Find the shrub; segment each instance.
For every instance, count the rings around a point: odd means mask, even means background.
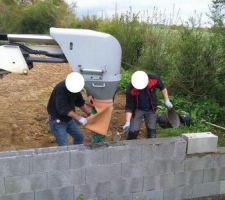
[[[196,97],[200,97],[209,94],[213,90],[214,82],[216,75],[217,69],[215,63],[215,56],[217,51],[213,38],[212,40],[213,35],[206,35],[202,32],[192,29],[184,28],[180,33],[180,39],[177,46],[178,54],[176,66],[176,70],[171,78],[171,87],[174,92],[185,95],[187,94]]]
[[[126,70],[122,70],[121,79],[119,83],[119,90],[123,92],[125,92],[128,85],[131,80],[131,78],[133,71],[129,70],[125,71]]]

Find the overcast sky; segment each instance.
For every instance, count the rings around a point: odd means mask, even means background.
[[[135,14],[139,12],[139,16],[142,20],[146,18],[146,16],[152,17],[154,21],[159,23],[166,19],[167,22],[172,23],[178,23],[187,21],[190,17],[194,17],[195,19],[199,19],[201,15],[202,22],[201,20],[202,25],[208,24],[208,18],[205,13],[209,13],[209,6],[212,0],[65,0],[69,3],[72,2],[76,2],[77,7],[76,9],[76,13],[78,17],[84,16],[89,14],[90,15],[94,15],[106,17],[110,17],[112,15],[117,11],[117,13],[126,13],[129,9],[130,6]]]

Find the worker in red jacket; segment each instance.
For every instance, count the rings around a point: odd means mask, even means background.
[[[156,138],[156,129],[157,113],[156,115],[157,104],[156,89],[160,90],[164,99],[165,106],[169,109],[173,107],[173,106],[169,99],[167,90],[164,85],[160,78],[155,75],[147,74],[143,71],[137,71],[132,75],[131,82],[127,88],[126,95],[126,99],[125,112],[126,122],[123,128],[128,135],[127,139],[129,140],[137,138],[140,128],[143,117],[144,119],[147,130],[147,138]]]

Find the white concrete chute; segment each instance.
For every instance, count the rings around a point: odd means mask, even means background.
[[[98,75],[101,70],[102,73],[100,77],[101,81],[120,81],[120,76],[121,54],[122,54],[121,47],[119,43],[112,35],[105,33],[90,30],[82,29],[70,29],[54,28],[50,28],[50,35],[54,38],[61,48],[68,61],[71,65],[73,71],[81,72],[85,75],[89,73],[89,74]],[[89,76],[87,75],[87,80]]]

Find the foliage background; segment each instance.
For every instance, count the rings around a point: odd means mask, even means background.
[[[176,25],[168,24],[171,20],[166,16],[157,23],[153,23],[157,17],[157,13],[148,17],[146,21],[141,21],[139,17],[139,13],[134,13],[131,8],[124,14],[118,15],[116,14],[110,18],[103,18],[95,16],[86,16],[81,19],[77,17],[74,11],[76,4],[69,5],[62,0],[0,0],[0,32],[11,33],[23,33],[48,34],[50,27],[85,28],[109,33],[118,39],[122,48],[122,79],[120,83],[120,90],[124,92],[132,74],[136,70],[143,69],[147,72],[155,73],[160,75],[169,90],[172,101],[176,109],[180,112],[186,112],[190,114],[192,118],[192,127],[182,129],[175,131],[175,135],[185,131],[209,130],[213,128],[204,124],[204,120],[224,126],[225,106],[225,81],[224,77],[225,73],[225,31],[224,22],[225,0],[212,0],[208,16],[212,23],[211,28],[202,28],[199,19],[192,18],[184,24],[180,25]],[[217,129],[212,130],[224,138],[224,133]]]

